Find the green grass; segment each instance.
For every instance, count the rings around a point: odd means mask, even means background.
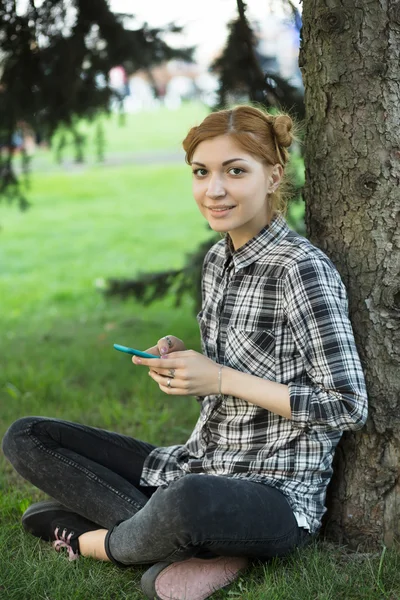
[[[0,293],[2,309],[0,315],[0,438],[15,419],[30,414],[53,416],[114,430],[159,444],[185,442],[197,417],[198,405],[192,398],[165,396],[141,368],[134,367],[128,357],[112,350],[113,342],[147,348],[168,332],[182,338],[189,347],[200,350],[199,335],[191,298],[185,298],[179,311],[169,296],[146,308],[132,300],[122,301],[102,296],[95,282],[110,276],[133,276],[140,272],[182,266],[185,254],[211,235],[191,196],[189,168],[180,164],[107,167],[84,166],[83,170],[36,172],[32,178],[31,211],[22,214],[14,207],[0,206]],[[72,565],[48,545],[22,533],[20,515],[30,503],[46,496],[19,477],[0,455],[0,598],[5,600],[138,599],[142,597],[138,586],[143,568],[121,569],[85,558]],[[296,552],[287,559],[253,567],[230,588],[215,595],[215,599],[271,600],[395,600],[400,598],[400,554],[397,549],[372,555],[347,554],[346,549],[318,542],[302,552]],[[156,130],[152,137],[172,147],[173,129],[165,115],[155,114],[151,121]],[[150,120],[142,119],[143,140]],[[170,116],[177,128],[179,113]],[[124,135],[130,141],[129,126]],[[198,113],[191,107],[193,119]]]

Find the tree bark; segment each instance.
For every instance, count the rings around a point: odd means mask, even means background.
[[[302,40],[300,59],[305,88],[306,119],[305,124],[305,155],[306,177],[305,191],[307,237],[327,254],[336,266],[348,290],[350,316],[367,383],[369,402],[369,417],[366,425],[361,432],[344,434],[334,461],[335,474],[329,487],[324,531],[327,536],[353,547],[371,548],[384,544],[390,546],[400,533],[400,233],[400,1],[387,0],[304,0]]]

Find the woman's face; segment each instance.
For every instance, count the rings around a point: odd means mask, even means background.
[[[192,159],[191,165],[193,173],[193,194],[200,211],[207,220],[214,231],[229,233],[236,250],[259,233],[264,226],[268,224],[268,194],[277,187],[284,171],[280,163],[274,166],[265,164],[261,159],[245,151],[228,135],[223,135],[202,142],[196,147]]]

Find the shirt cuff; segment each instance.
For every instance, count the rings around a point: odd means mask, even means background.
[[[294,426],[300,429],[304,429],[309,425],[310,419],[310,409],[311,401],[310,397],[312,392],[308,386],[300,385],[289,381],[288,386],[290,399],[291,415],[291,419]]]

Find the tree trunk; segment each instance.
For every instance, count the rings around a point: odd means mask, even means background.
[[[369,419],[361,432],[344,434],[335,457],[335,473],[328,491],[325,535],[351,546],[368,548],[391,544],[395,538],[400,539],[400,368],[400,2],[389,0],[304,0],[302,42],[300,61],[305,87],[306,122],[305,127],[305,147],[306,181],[305,189],[307,237],[329,256],[340,273],[349,293],[349,309],[357,346],[365,373],[369,400]]]

